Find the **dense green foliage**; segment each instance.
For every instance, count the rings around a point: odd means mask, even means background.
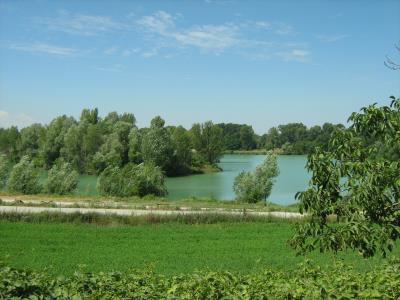
[[[48,171],[48,176],[45,188],[48,193],[55,194],[63,195],[72,193],[76,189],[78,182],[78,173],[74,170],[72,168],[70,164],[61,161],[55,164],[54,164],[52,168]]]
[[[163,196],[167,193],[164,184],[164,176],[160,168],[151,162],[147,163],[142,163],[138,165],[130,163],[121,168],[117,166],[108,166],[101,174],[98,179],[97,187],[100,194],[106,196],[130,197],[131,196],[144,196],[150,194],[158,196]]]
[[[5,156],[0,155],[0,189],[4,188],[5,184],[6,185],[10,170],[10,163]]]
[[[277,162],[277,158],[276,154],[269,153],[261,164],[257,166],[253,172],[247,172],[243,171],[235,178],[233,188],[236,194],[236,199],[240,201],[251,203],[262,201],[266,201],[270,194],[274,183],[274,179],[279,173]]]
[[[271,128],[268,133],[260,137],[259,143],[259,147],[267,149],[267,150],[280,149],[283,154],[311,154],[315,148],[319,147],[325,150],[327,149],[329,139],[334,130],[338,128],[344,128],[344,126],[340,124],[334,125],[330,123],[325,123],[322,127],[318,125],[308,128],[302,123],[290,123],[285,125],[281,125]]]
[[[168,176],[186,175],[201,170],[206,165],[216,163],[223,149],[221,128],[209,122],[202,124],[195,124],[190,132],[181,126],[172,126],[166,127],[163,119],[158,116],[153,119],[149,128],[137,128],[134,114],[111,112],[103,118],[99,117],[97,108],[92,110],[84,109],[79,120],[64,115],[55,118],[46,126],[34,124],[19,131],[16,127],[0,128],[0,155],[4,155],[10,163],[17,163],[24,155],[29,155],[35,166],[51,169],[56,162],[61,159],[68,163],[77,171],[82,174],[99,174],[108,167],[116,167],[121,168],[130,163],[153,163],[157,166]],[[246,140],[250,136],[244,132],[240,138]],[[248,131],[253,134],[252,130]]]
[[[213,124],[210,120],[202,124],[197,123],[193,125],[190,131],[192,138],[194,148],[202,157],[207,163],[212,164],[217,163],[223,149],[222,139],[223,137],[223,132],[221,128],[217,125]]]
[[[28,156],[23,156],[20,161],[12,168],[11,172],[7,181],[7,189],[11,192],[17,192],[25,194],[34,194],[40,192],[41,188],[39,181],[39,174],[38,169],[34,165],[34,164]]]
[[[77,272],[71,277],[53,277],[44,272],[35,272],[15,269],[5,266],[0,266],[0,298],[21,298],[38,299],[38,297],[49,299],[109,299],[113,298],[124,299],[292,299],[398,299],[400,295],[400,262],[397,260],[379,267],[372,271],[359,273],[340,263],[335,264],[331,270],[325,271],[308,261],[298,266],[296,270],[291,272],[285,272],[266,269],[256,274],[246,275],[228,272],[220,272],[206,271],[189,274],[170,276],[166,276],[154,273],[151,269],[135,270],[126,273],[118,272],[95,274],[91,273]]]
[[[225,123],[216,124],[222,129],[223,139],[223,148],[226,150],[251,150],[256,148],[257,146],[256,140],[257,138],[251,126],[242,124]]]
[[[320,149],[308,158],[307,168],[313,173],[309,189],[298,194],[301,211],[307,212],[310,216],[310,221],[306,224],[299,226],[297,233],[291,241],[292,245],[301,252],[311,251],[317,248],[321,251],[331,251],[335,252],[349,248],[358,250],[366,257],[373,256],[378,250],[384,254],[393,249],[395,242],[400,236],[400,99],[392,98],[391,106],[378,107],[374,104],[361,109],[361,112],[352,114],[349,119],[352,124],[348,130],[338,129],[330,139],[328,152]]]

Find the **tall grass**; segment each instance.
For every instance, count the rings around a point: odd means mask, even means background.
[[[4,220],[13,222],[42,223],[51,223],[55,224],[60,223],[88,224],[105,225],[125,225],[160,224],[170,223],[187,224],[205,224],[228,223],[257,222],[284,222],[288,223],[299,222],[299,220],[285,220],[271,216],[262,216],[242,214],[207,213],[189,214],[174,214],[166,215],[154,214],[123,216],[112,214],[82,213],[72,213],[68,214],[64,213],[46,212],[31,214],[22,214],[18,213],[2,212],[0,215],[0,220]]]

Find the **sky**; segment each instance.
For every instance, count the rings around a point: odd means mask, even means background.
[[[48,123],[56,116],[64,114],[79,118],[81,109],[98,107],[101,117],[112,111],[134,113],[140,127],[147,126],[154,116],[159,115],[165,119],[167,125],[182,125],[188,128],[194,123],[203,121],[243,123],[252,125],[257,134],[265,133],[270,127],[291,122],[302,122],[308,126],[329,122],[345,123],[350,113],[376,101],[380,105],[389,104],[389,95],[400,96],[400,71],[389,70],[384,64],[386,55],[400,62],[400,51],[396,51],[395,44],[400,45],[400,1],[246,1],[224,0],[174,1],[95,1],[91,0],[47,1],[0,1],[0,127],[16,125],[20,128],[37,122]]]

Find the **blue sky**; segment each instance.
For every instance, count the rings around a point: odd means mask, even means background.
[[[98,107],[101,115],[113,111],[134,113],[140,126],[147,126],[154,115],[161,115],[169,125],[181,124],[189,128],[192,123],[205,121],[247,123],[253,125],[256,132],[262,133],[272,126],[290,122],[302,122],[309,126],[326,122],[345,122],[350,113],[369,103],[387,104],[389,95],[400,96],[400,71],[392,71],[384,66],[385,54],[400,62],[400,53],[395,50],[394,43],[400,43],[400,1],[231,1],[227,0],[185,1],[8,1],[0,0],[0,126],[17,125],[21,127],[35,122],[48,123],[55,115],[66,114],[78,117],[82,108]]]

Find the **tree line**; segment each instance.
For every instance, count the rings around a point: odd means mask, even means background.
[[[0,153],[6,157],[11,163],[16,163],[26,155],[30,157],[35,166],[49,169],[60,160],[67,162],[78,172],[84,174],[101,174],[108,166],[123,167],[129,163],[152,163],[160,168],[168,177],[200,172],[205,165],[214,165],[218,160],[223,150],[222,139],[222,129],[210,121],[200,124],[194,124],[192,128],[188,130],[181,126],[165,126],[164,120],[158,116],[152,119],[150,126],[145,128],[137,128],[135,116],[129,113],[120,114],[113,112],[100,119],[97,108],[92,110],[84,109],[79,120],[64,115],[55,118],[48,125],[34,124],[20,130],[16,127],[0,128]]]

